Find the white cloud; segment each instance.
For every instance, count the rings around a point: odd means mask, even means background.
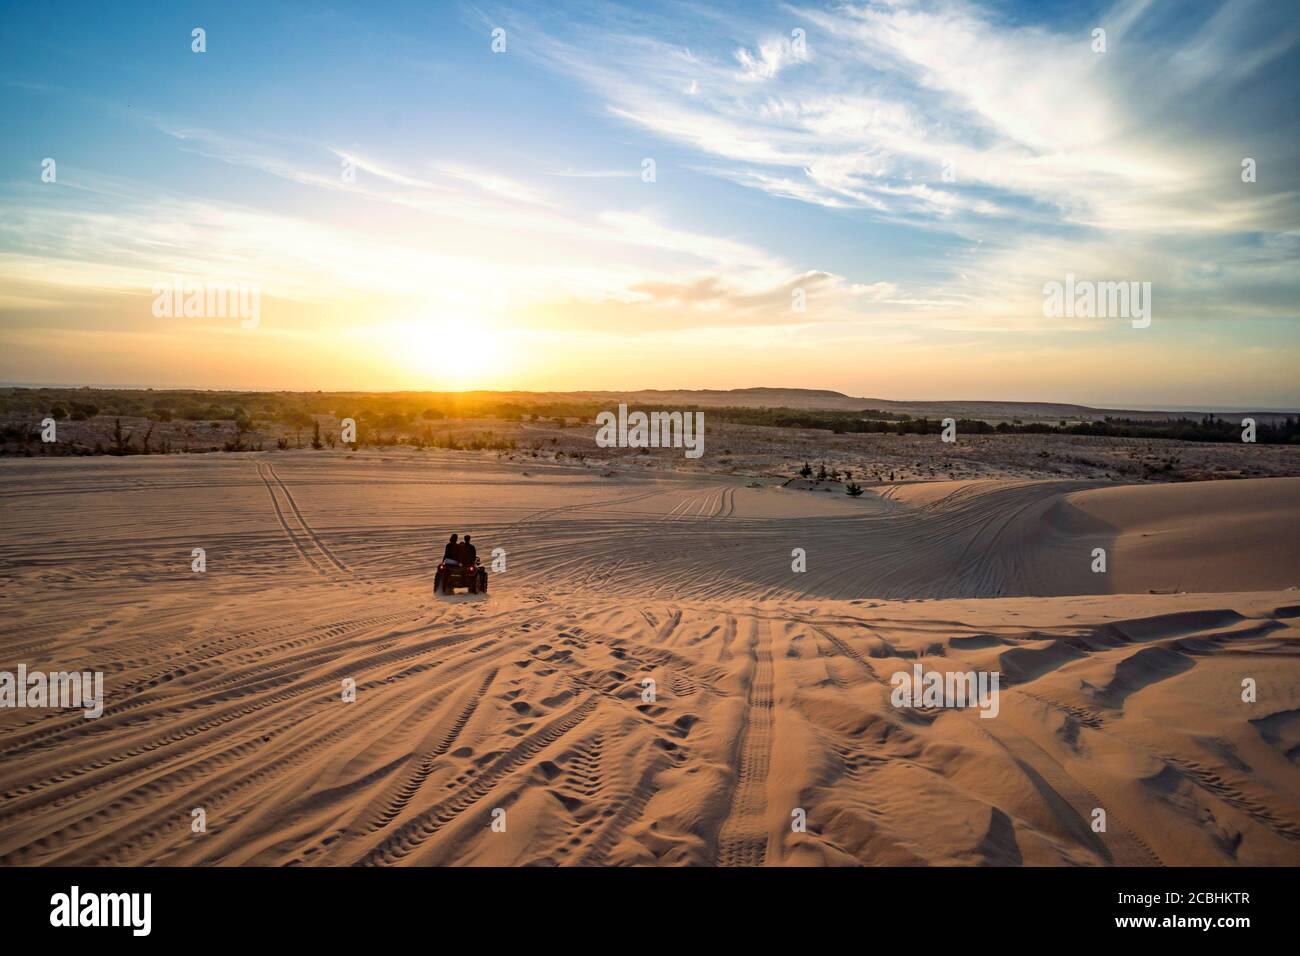
[[[774,78],[786,67],[797,59],[790,41],[782,38],[764,41],[753,54],[743,46],[735,51],[735,57],[741,68],[738,75],[741,80],[750,82],[766,80]]]
[[[849,297],[931,319],[1001,328],[1040,324],[1041,282],[1069,271],[1158,281],[1170,315],[1203,317],[1223,304],[1190,294],[1199,259],[1222,255],[1222,242],[1292,229],[1300,217],[1300,186],[1291,145],[1271,149],[1272,182],[1244,189],[1238,178],[1238,159],[1277,140],[1266,114],[1237,118],[1230,93],[1300,43],[1300,24],[1261,0],[1234,0],[1209,13],[1123,0],[1094,19],[1071,17],[1053,26],[1009,20],[1000,9],[957,0],[788,8],[779,17],[804,27],[815,56],[795,68],[790,42],[744,15],[708,23],[720,42],[686,46],[663,40],[681,32],[647,17],[604,24],[600,48],[580,50],[560,36],[534,36],[528,55],[585,83],[614,117],[702,155],[692,167],[768,195],[952,235],[962,243],[936,271],[950,268],[952,278],[875,300],[861,294]],[[1277,314],[1275,283],[1254,303],[1245,277],[1271,270],[1269,254],[1250,241],[1218,266],[1219,281],[1242,294],[1229,311],[1240,316]],[[1092,26],[1107,29],[1107,53],[1092,51]],[[728,28],[745,35],[729,45],[722,38]]]
[[[1099,21],[1108,28],[1108,53],[1094,53],[1085,27],[1014,25],[970,3],[880,3],[792,11],[793,20],[806,25],[818,56],[796,71],[789,39],[769,37],[731,50],[739,72],[722,57],[611,28],[597,54],[545,35],[530,47],[547,65],[579,77],[622,120],[708,155],[717,174],[774,195],[836,208],[858,208],[966,232],[974,219],[1040,222],[1048,212],[1059,224],[1154,233],[1269,228],[1279,217],[1250,196],[1225,191],[1220,145],[1204,141],[1205,130],[1180,129],[1159,112],[1172,85],[1181,105],[1250,74],[1295,45],[1299,29],[1291,25],[1261,45],[1257,29],[1247,36],[1239,21],[1265,8],[1257,3],[1231,3],[1195,31],[1190,46],[1150,24],[1151,17],[1173,15],[1143,2],[1119,4]],[[1291,216],[1300,208],[1294,195],[1283,195],[1281,204]]]

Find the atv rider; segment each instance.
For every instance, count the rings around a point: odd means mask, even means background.
[[[459,535],[453,533],[450,537],[449,543],[445,546],[443,560],[444,564],[454,565],[458,565],[460,562],[462,547],[458,542]]]
[[[475,546],[471,542],[471,536],[466,533],[461,548],[463,559],[465,565],[471,567],[475,566],[477,559],[477,554]],[[487,574],[486,569],[480,566],[477,572],[479,584],[481,590],[486,590],[487,582]]]

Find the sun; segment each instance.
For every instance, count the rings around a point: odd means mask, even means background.
[[[408,370],[434,387],[476,388],[500,381],[511,364],[512,354],[508,338],[492,321],[471,315],[412,321],[393,327],[389,346]]]

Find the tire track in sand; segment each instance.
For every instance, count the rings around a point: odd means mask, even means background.
[[[492,667],[477,689],[471,696],[437,745],[427,754],[415,771],[387,803],[379,814],[374,817],[368,826],[368,832],[376,832],[389,826],[402,812],[419,791],[434,769],[438,758],[449,751],[476,710],[498,672],[498,668]]]
[[[596,694],[557,717],[501,755],[480,774],[455,794],[411,820],[357,861],[359,865],[394,864],[421,848],[428,839],[458,818],[491,792],[496,785],[562,737],[569,733],[594,712],[599,701]]]
[[[729,812],[719,831],[717,843],[717,864],[721,866],[761,866],[765,860],[768,840],[766,816],[766,789],[771,759],[774,687],[773,664],[769,639],[756,637],[752,646],[754,658],[746,710],[738,750],[737,776]]]
[[[353,570],[329,548],[307,521],[293,496],[270,462],[257,462],[258,473],[270,493],[277,517],[282,527],[304,559],[323,577],[329,579],[333,571],[343,575],[354,576]],[[292,529],[276,493],[277,488],[282,494],[286,505],[299,527],[297,533]]]

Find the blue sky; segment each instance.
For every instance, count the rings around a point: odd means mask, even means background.
[[[1000,398],[1138,404],[1299,406],[1297,112],[1300,24],[1291,5],[1259,2],[728,4],[227,3],[155,6],[35,5],[10,9],[0,47],[0,334],[3,380],[297,388],[514,387],[541,388],[822,386],[874,397]],[[1065,277],[1152,283],[1153,321],[1147,329],[1113,317],[1063,320],[1043,316],[1043,284]],[[264,320],[252,331],[221,317],[161,319],[150,312],[153,284],[178,274],[201,281],[256,283]],[[193,28],[206,30],[207,52],[191,51]],[[56,182],[41,181],[42,159],[57,161]],[[1243,158],[1255,160],[1257,181],[1241,182]],[[504,30],[505,51],[492,51],[492,30]]]

